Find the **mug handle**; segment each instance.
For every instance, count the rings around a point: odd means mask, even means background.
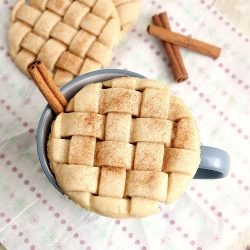
[[[200,146],[201,152],[201,161],[196,173],[194,177],[192,178],[197,179],[217,179],[226,177],[228,175],[230,167],[230,158],[229,154],[225,151],[217,148],[205,146]]]

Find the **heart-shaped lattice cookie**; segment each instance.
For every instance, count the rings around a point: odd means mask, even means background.
[[[171,203],[181,196],[198,168],[200,160],[199,133],[194,119],[188,108],[180,98],[172,95],[169,87],[165,84],[153,80],[128,77],[121,77],[101,83],[88,84],[84,87],[70,100],[65,113],[59,114],[53,123],[48,144],[48,156],[51,168],[54,173],[58,184],[65,194],[77,204],[90,211],[112,218],[137,218],[151,215],[158,212],[158,202]]]
[[[36,58],[43,61],[53,77],[57,85],[61,86],[78,75],[88,72],[106,67],[110,64],[113,56],[112,49],[115,44],[117,44],[122,34],[128,31],[135,21],[140,12],[141,0],[133,2],[133,1],[91,0],[80,0],[76,1],[68,0],[30,0],[29,6],[25,0],[19,0],[13,9],[8,36],[9,52],[17,66],[27,75],[26,66]]]

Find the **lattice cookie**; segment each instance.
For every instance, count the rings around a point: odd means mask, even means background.
[[[82,88],[69,102],[65,113],[59,114],[53,123],[48,144],[48,157],[50,161],[50,166],[55,175],[58,184],[65,194],[77,204],[90,211],[112,218],[137,218],[151,215],[158,212],[158,202],[171,203],[182,195],[199,166],[200,158],[200,151],[199,132],[194,119],[188,108],[180,98],[172,95],[169,87],[165,84],[153,80],[130,77],[121,77],[104,82],[89,84]]]
[[[141,0],[134,1],[130,0],[117,0],[113,2],[112,0],[80,0],[76,1],[70,0],[30,0],[29,6],[25,0],[19,0],[13,8],[8,36],[9,52],[17,66],[27,75],[26,68],[28,64],[37,58],[43,61],[53,77],[54,80],[59,87],[63,85],[75,77],[81,74],[106,67],[110,64],[113,56],[112,50],[113,46],[117,44],[120,38],[134,23],[139,13],[141,4]]]

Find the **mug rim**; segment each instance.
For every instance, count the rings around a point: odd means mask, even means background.
[[[44,108],[38,123],[36,140],[38,157],[43,170],[46,176],[55,188],[62,194],[64,194],[60,187],[58,185],[55,179],[51,177],[52,171],[50,170],[51,173],[48,172],[49,167],[46,161],[47,157],[47,153],[45,152],[44,151],[42,143],[42,139],[44,135],[44,127],[46,119],[47,119],[50,112],[54,113],[53,112],[49,105],[48,103]],[[146,77],[142,75],[132,71],[119,69],[100,69],[102,70],[98,70],[87,73],[76,77],[67,83],[62,87],[61,86],[60,91],[64,94],[75,84],[81,81],[91,77],[96,76],[112,74],[116,74],[121,75],[111,78],[112,79],[117,77],[128,76],[142,78],[146,78]],[[88,84],[87,82],[83,87]],[[48,137],[47,140],[48,142]]]

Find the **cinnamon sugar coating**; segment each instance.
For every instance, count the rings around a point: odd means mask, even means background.
[[[200,162],[200,147],[199,132],[192,114],[181,99],[172,95],[169,87],[163,83],[148,79],[142,79],[131,77],[120,77],[101,83],[88,84],[79,91],[68,103],[67,112],[58,115],[53,123],[48,145],[48,157],[57,181],[63,192],[77,204],[90,211],[112,218],[142,218],[159,212],[158,203],[162,202],[168,204],[173,202],[182,195],[196,172]]]

